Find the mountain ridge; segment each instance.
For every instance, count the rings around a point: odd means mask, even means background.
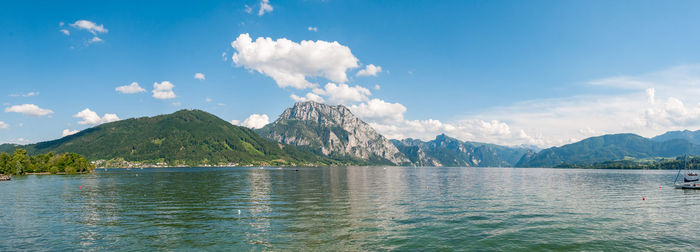
[[[687,130],[677,131],[669,131],[657,136],[651,138],[652,140],[661,142],[674,139],[684,139],[694,144],[699,145],[700,145],[700,130],[692,131],[685,129]]]
[[[243,164],[266,164],[291,165],[317,163],[330,163],[328,160],[288,145],[281,144],[264,139],[248,128],[233,125],[209,113],[199,110],[180,110],[174,113],[149,117],[131,118],[99,125],[59,139],[21,146],[27,149],[31,153],[62,152],[73,152],[83,155],[91,160],[123,159],[127,161],[142,161],[163,162],[176,165],[193,164],[226,164],[230,163]],[[10,146],[16,148],[20,146]]]
[[[547,148],[536,153],[531,153],[525,154],[521,160],[515,165],[519,167],[553,167],[563,165],[573,165],[590,164],[598,162],[621,160],[627,158],[637,158],[670,157],[691,154],[696,154],[700,153],[700,146],[694,144],[684,139],[673,139],[661,142],[630,133],[624,133],[620,134],[611,134],[587,138],[578,142],[556,147]]]
[[[527,152],[527,148],[513,147],[509,147],[492,144],[476,142],[462,141],[448,136],[444,134],[436,135],[435,140],[425,141],[409,138],[401,140],[392,140],[392,143],[409,158],[414,165],[419,166],[423,166],[427,164],[431,166],[456,166],[479,167],[509,167],[514,166],[521,157]]]
[[[342,159],[346,158],[396,165],[406,164],[410,161],[386,138],[377,132],[369,125],[355,116],[348,108],[342,105],[329,105],[311,101],[295,103],[292,107],[288,108],[273,122],[255,131],[262,136],[272,140],[292,145],[305,147],[319,154]]]

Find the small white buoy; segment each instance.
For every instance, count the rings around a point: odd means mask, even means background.
[[[238,210],[238,214],[240,215],[241,214],[241,210]]]

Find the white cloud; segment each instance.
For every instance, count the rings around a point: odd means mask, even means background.
[[[19,144],[25,144],[29,143],[29,140],[20,137],[20,138],[15,139],[13,142]]]
[[[227,54],[226,52],[222,52],[221,57],[222,57],[222,61],[227,61],[228,59]]]
[[[70,35],[70,31],[66,29],[60,29],[60,33],[61,31],[64,35],[68,36]]]
[[[23,104],[21,105],[16,105],[6,108],[5,107],[5,112],[10,112],[21,113],[26,115],[37,116],[43,116],[48,115],[53,113],[53,111],[48,109],[43,109],[36,105],[32,104]]]
[[[154,98],[159,99],[171,99],[176,98],[176,96],[173,90],[174,86],[173,84],[168,81],[164,81],[160,83],[156,82],[155,82],[153,86],[154,89],[152,90],[153,96]]]
[[[366,66],[365,69],[361,69],[361,70],[357,72],[356,76],[377,76],[378,73],[382,71],[382,67],[380,66],[376,66],[372,64],[370,64]]]
[[[310,26],[306,29],[309,31],[317,32],[318,31],[317,27],[314,27]]]
[[[307,93],[304,97],[300,97],[294,94],[292,94],[291,93],[290,98],[297,102],[300,102],[313,101],[321,103],[322,103],[326,101],[320,96],[316,94],[312,93]]]
[[[381,88],[381,86],[377,84],[374,86],[375,91],[376,90],[380,90]]]
[[[93,37],[93,38],[88,41],[91,43],[103,42],[104,41],[100,38],[96,36]]]
[[[205,102],[209,103],[210,101],[211,103],[212,99],[208,97],[206,99],[205,97]]]
[[[64,25],[65,23],[61,21],[60,23],[59,21],[59,27],[65,26]]]
[[[249,14],[251,14],[253,10],[253,8],[247,5],[244,5],[244,9],[245,7],[244,11]]]
[[[78,130],[74,130],[64,129],[62,132],[62,137],[63,137],[75,134],[79,132]]]
[[[171,105],[176,106],[176,107],[181,106],[182,103],[180,102],[172,102]]]
[[[8,129],[9,127],[10,126],[6,123],[2,121],[0,121],[0,129]]]
[[[261,0],[260,3],[260,8],[258,12],[258,15],[261,16],[267,12],[271,12],[273,11],[273,7],[270,5],[269,0]]]
[[[87,31],[93,34],[93,35],[97,35],[97,33],[106,33],[109,31],[101,24],[102,25],[97,25],[97,24],[91,21],[85,20],[79,20],[74,23],[69,25],[77,29],[82,29]]]
[[[487,121],[475,119],[471,120],[463,120],[450,123],[446,123],[433,119],[425,120],[403,120],[391,123],[384,123],[370,120],[369,124],[382,134],[390,138],[394,139],[415,138],[425,140],[429,140],[434,139],[436,135],[443,134],[463,140],[468,141],[476,141],[510,145],[515,145],[514,140],[525,137],[530,137],[521,132],[513,132],[508,124],[504,122],[496,120]]]
[[[204,74],[202,73],[195,73],[194,76],[194,78],[200,80],[204,80],[206,79]]]
[[[431,119],[423,120],[410,120],[404,119],[405,110],[401,110],[398,102],[393,110],[387,109],[386,102],[376,99],[356,105],[349,106],[351,110],[362,119],[367,121],[381,133],[392,138],[412,137],[427,140],[442,132],[462,140],[485,142],[507,145],[535,145],[541,147],[559,146],[593,136],[617,133],[636,133],[648,138],[671,130],[700,129],[700,66],[676,66],[662,71],[632,76],[619,76],[586,82],[585,87],[592,89],[614,89],[614,92],[592,92],[598,94],[520,101],[507,106],[487,108],[448,122]]]
[[[655,102],[655,89],[653,88],[647,88],[645,91],[647,95],[648,101],[650,104],[654,104]]]
[[[87,125],[93,125],[105,123],[112,122],[120,120],[116,114],[110,114],[108,113],[103,115],[103,117],[99,117],[97,113],[93,111],[88,108],[87,108],[83,110],[74,115],[73,117],[83,119],[77,123],[83,125],[89,124]]]
[[[25,94],[11,94],[8,96],[13,97],[20,97],[18,96],[26,97],[30,97],[39,95],[39,92],[35,92],[31,91],[33,92],[29,92]]]
[[[146,90],[141,87],[137,82],[133,82],[129,85],[119,86],[115,88],[116,91],[125,94],[132,94],[136,93],[145,92]]]
[[[237,52],[233,54],[232,59],[237,66],[269,76],[281,87],[291,87],[302,89],[315,87],[318,85],[308,81],[306,77],[323,77],[333,82],[342,83],[348,81],[346,70],[358,67],[358,60],[351,52],[349,48],[336,42],[316,41],[302,41],[298,43],[282,38],[276,40],[260,37],[253,41],[248,33],[240,35],[231,45]]]
[[[356,115],[361,118],[373,121],[384,122],[402,122],[404,118],[403,116],[406,111],[406,107],[399,103],[390,103],[376,98],[361,104],[357,105],[352,105],[348,108]]]
[[[234,125],[240,126],[241,124],[242,123],[238,120],[231,120],[230,123]]]
[[[370,90],[366,88],[357,85],[352,87],[346,84],[342,84],[328,83],[323,89],[317,88],[313,89],[312,93],[319,95],[328,96],[327,101],[332,104],[346,104],[368,100],[368,98],[371,94]],[[307,97],[309,96],[307,93]]]
[[[254,129],[258,129],[263,127],[268,124],[269,124],[269,117],[265,114],[251,114],[250,116],[243,121],[240,125],[246,127]]]

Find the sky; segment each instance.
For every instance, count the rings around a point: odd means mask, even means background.
[[[251,0],[247,1],[115,1],[96,4],[91,1],[25,1],[3,2],[0,17],[0,142],[25,144],[56,139],[109,121],[171,113],[181,109],[201,109],[236,124],[257,129],[272,121],[295,102],[308,100],[344,105],[386,137],[397,139],[410,138],[429,140],[442,133],[464,140],[510,145],[559,146],[593,136],[616,133],[635,133],[649,138],[669,130],[700,130],[700,16],[700,1],[313,1]]]

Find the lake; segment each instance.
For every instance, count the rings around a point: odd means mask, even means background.
[[[198,168],[108,169],[85,175],[43,175],[15,176],[12,181],[0,183],[0,250],[275,250],[428,250],[445,249],[470,250],[692,250],[698,247],[700,191],[678,190],[671,186],[677,171],[490,168],[331,167],[326,168]]]

